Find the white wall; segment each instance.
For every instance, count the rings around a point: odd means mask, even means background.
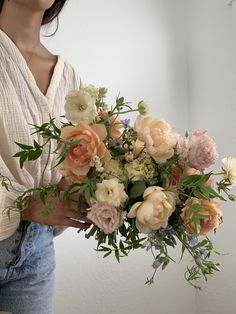
[[[109,98],[112,102],[119,91],[130,101],[137,101],[144,98],[151,103],[152,114],[157,117],[165,117],[177,130],[184,132],[188,127],[186,41],[186,0],[127,0],[118,2],[114,0],[70,0],[62,15],[59,31],[54,39],[45,39],[46,45],[56,53],[59,53],[76,66],[84,82],[107,86],[111,92]],[[155,284],[151,289],[144,285],[147,274],[151,274],[151,256],[144,251],[137,252],[125,259],[118,265],[114,259],[107,259],[97,258],[97,254],[92,250],[96,246],[94,241],[84,239],[83,234],[77,235],[75,230],[70,229],[55,240],[57,259],[56,314],[68,313],[73,314],[107,314],[111,313],[128,314],[154,313],[165,314],[195,314],[195,292],[185,282],[183,278],[185,267],[184,263],[169,266],[165,272],[160,272]],[[178,257],[180,252],[173,252],[174,256]]]
[[[216,140],[221,157],[228,155],[236,156],[236,134],[235,130],[236,106],[236,2],[231,9],[227,4],[228,0],[189,0],[188,15],[189,25],[188,29],[189,35],[189,89],[191,109],[191,125],[192,129],[198,128],[207,129],[212,137]],[[211,237],[215,242],[219,251],[228,255],[218,258],[221,264],[221,272],[215,276],[204,286],[203,291],[197,294],[197,314],[236,314],[236,308],[235,296],[236,292],[236,260],[235,237],[236,204],[222,204],[222,208],[224,213],[224,223],[218,230],[217,234]]]

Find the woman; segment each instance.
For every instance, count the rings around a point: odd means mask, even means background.
[[[31,136],[32,130],[29,124],[40,125],[48,120],[49,116],[58,117],[64,113],[64,100],[67,93],[72,90],[79,88],[80,81],[73,68],[59,57],[54,55],[45,48],[40,41],[40,26],[55,19],[65,4],[66,0],[0,0],[0,142],[0,172],[10,178],[16,190],[11,189],[8,193],[4,188],[0,187],[0,311],[9,311],[15,314],[47,314],[52,313],[53,293],[54,252],[53,245],[53,225],[70,226],[86,230],[90,225],[84,214],[80,214],[68,209],[63,201],[56,199],[48,198],[47,203],[53,205],[53,211],[47,219],[42,216],[40,212],[42,204],[38,198],[32,201],[22,217],[15,211],[10,212],[10,220],[3,209],[12,204],[19,193],[25,189],[39,186],[42,170],[46,164],[47,153],[34,163],[28,162],[24,169],[20,169],[18,159],[12,157],[18,150],[14,142],[31,143],[33,139],[42,140],[36,135]],[[52,169],[53,160],[51,155],[44,177],[44,184],[51,183],[58,183],[61,178],[58,172]],[[72,206],[77,206],[74,201]]]

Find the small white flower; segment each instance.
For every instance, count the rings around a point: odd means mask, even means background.
[[[113,178],[108,180],[103,180],[102,183],[98,183],[97,185],[97,189],[95,193],[96,198],[98,202],[105,202],[112,206],[119,207],[126,201],[128,197],[124,190],[124,186],[121,182],[120,184],[117,178]]]
[[[126,153],[125,156],[124,155],[126,161],[129,162],[134,160],[134,155],[131,151],[130,153]]]
[[[225,157],[227,158],[223,158],[222,160],[224,167],[223,165],[223,169],[225,172],[224,176],[226,180],[227,178],[231,184],[232,185],[236,184],[236,159],[232,157]]]
[[[100,167],[96,168],[97,171],[102,173],[104,171],[104,167]]]
[[[90,167],[95,167],[98,172],[102,172],[104,171],[104,167],[103,167],[99,157],[96,155],[94,155],[91,159],[91,160],[89,164]]]
[[[90,95],[89,91],[88,93],[84,88],[82,88],[78,91],[73,91],[69,93],[66,97],[65,110],[65,117],[71,122],[76,124],[81,122],[90,123],[94,120],[97,115],[97,111],[95,103],[96,99]]]

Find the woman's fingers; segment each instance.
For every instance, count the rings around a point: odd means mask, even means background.
[[[85,230],[89,228],[91,225],[90,223],[79,221],[75,219],[65,218],[63,224],[65,226],[77,228]]]
[[[67,210],[66,213],[66,217],[68,218],[72,218],[78,220],[80,220],[90,223],[92,222],[86,217],[87,213],[88,212],[78,212],[71,210]]]

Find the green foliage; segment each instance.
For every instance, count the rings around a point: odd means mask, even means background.
[[[38,159],[41,155],[43,150],[43,146],[39,145],[34,139],[33,144],[33,146],[21,144],[22,143],[14,142],[23,150],[12,156],[15,157],[19,157],[20,167],[23,168],[24,162],[28,160],[29,161]]]
[[[98,252],[102,252],[104,258],[112,254],[113,253],[117,261],[120,262],[120,258],[128,255],[130,251],[138,249],[142,247],[142,243],[146,237],[141,238],[139,233],[135,225],[135,219],[130,219],[131,224],[126,223],[122,225],[119,229],[110,234],[106,234],[95,225],[84,235],[87,239],[94,236],[97,242],[97,246],[96,251]]]
[[[133,185],[132,183],[131,189],[130,187],[129,194],[130,198],[135,199],[136,199],[141,196],[142,196],[146,188],[146,186],[145,182],[141,181],[136,181],[136,183],[135,181]]]

